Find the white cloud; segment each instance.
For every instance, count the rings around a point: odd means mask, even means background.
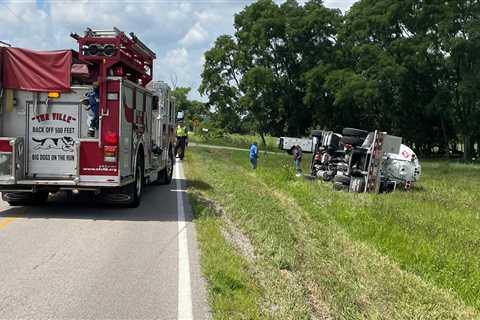
[[[183,48],[178,48],[172,50],[168,52],[163,60],[167,63],[174,66],[185,66],[188,62],[189,55],[187,49]]]
[[[170,82],[173,75],[177,78],[179,86],[192,86],[191,98],[199,98],[197,91],[200,81],[204,52],[212,46],[214,41],[220,34],[233,34],[233,15],[242,10],[244,6],[250,4],[253,0],[237,1],[174,1],[152,0],[137,1],[129,0],[97,0],[93,1],[83,0],[58,0],[46,1],[40,6],[34,1],[0,0],[0,39],[16,46],[40,50],[51,50],[67,48],[77,48],[76,41],[69,37],[70,32],[81,33],[87,27],[105,29],[109,29],[115,26],[126,32],[133,32],[157,54],[154,72],[155,78]],[[325,0],[326,6],[339,7],[344,11],[355,1],[350,0]]]
[[[200,23],[197,22],[185,35],[180,41],[180,43],[186,46],[190,46],[204,42],[207,39],[208,35],[207,31],[202,27]]]
[[[325,0],[324,2],[325,6],[333,8],[338,8],[342,10],[344,12],[348,10],[353,3],[354,3],[358,0]]]
[[[198,19],[199,22],[202,23],[210,24],[215,23],[221,20],[222,18],[221,16],[214,13],[210,11],[198,11],[200,12],[195,12],[194,14]]]

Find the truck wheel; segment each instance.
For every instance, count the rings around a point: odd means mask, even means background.
[[[7,202],[12,206],[31,206],[42,205],[47,201],[49,193],[44,191],[40,192],[32,193],[15,193],[17,192],[9,193],[2,193],[2,199]]]
[[[137,160],[137,162],[135,174],[135,180],[133,183],[128,186],[128,193],[130,197],[130,201],[127,206],[131,208],[135,208],[139,206],[141,199],[143,191],[144,181],[144,175],[143,164],[144,163],[139,160]]]
[[[343,191],[348,191],[348,185],[343,184],[339,182],[334,182],[333,187],[334,190]]]
[[[362,176],[360,177],[352,177],[351,181],[350,182],[349,191],[352,192],[358,193],[362,193],[365,191],[366,181],[366,177]]]
[[[351,178],[351,177],[339,174],[340,175],[336,175],[333,180],[335,181],[333,182],[337,182],[348,186],[349,184],[350,186]]]
[[[344,128],[342,132],[343,135],[346,136],[356,137],[365,138],[367,137],[369,133],[368,131],[352,128]]]
[[[353,146],[361,146],[363,143],[365,139],[357,136],[343,136],[340,141],[343,145],[349,144]]]
[[[170,183],[171,181],[173,176],[174,160],[172,149],[170,147],[165,169],[161,170],[158,175],[157,183],[163,185],[171,184]]]

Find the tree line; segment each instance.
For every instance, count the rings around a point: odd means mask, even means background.
[[[311,0],[302,5],[293,0],[278,4],[271,0],[258,0],[234,16],[234,35],[221,35],[206,53],[199,92],[208,98],[207,106],[218,125],[229,131],[239,131],[250,128],[261,134],[304,136],[313,128],[339,130],[344,127],[356,127],[368,130],[380,129],[402,137],[420,153],[440,152],[447,155],[457,152],[458,145],[463,145],[465,160],[479,153],[480,129],[478,122],[480,115],[480,22],[480,2],[472,0],[360,0],[345,15],[338,9],[326,8],[321,0]]]

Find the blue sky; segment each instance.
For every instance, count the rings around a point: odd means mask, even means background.
[[[70,32],[80,33],[87,27],[105,29],[115,26],[124,31],[133,32],[157,54],[154,72],[155,78],[170,82],[174,81],[179,86],[192,86],[191,98],[200,99],[197,89],[199,85],[204,53],[220,34],[233,34],[233,15],[254,1],[248,0],[143,0],[139,1],[131,0],[0,0],[0,40],[8,42],[15,46],[41,50],[72,48],[76,49],[76,42],[69,37]],[[325,6],[347,10],[355,0],[324,0]]]

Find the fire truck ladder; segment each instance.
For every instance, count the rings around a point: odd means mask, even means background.
[[[118,76],[124,76],[133,82],[138,83],[144,86],[152,80],[153,76],[153,61],[156,57],[155,53],[151,50],[132,33],[129,36],[115,27],[111,30],[99,30],[88,28],[85,31],[83,36],[73,33],[71,35],[79,44],[79,59],[86,62],[99,64],[99,80],[104,80],[107,75],[112,74]],[[113,72],[108,71],[113,67]]]

